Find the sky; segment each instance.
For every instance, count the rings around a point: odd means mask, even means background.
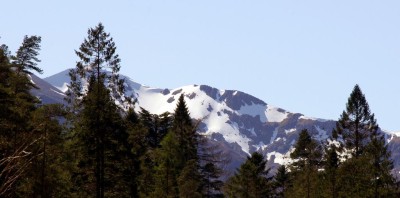
[[[371,0],[303,0],[275,0],[203,0],[199,1],[169,0],[118,0],[114,1],[96,0],[73,0],[65,1],[43,0],[8,0],[1,3],[0,43],[7,44],[13,53],[17,50],[25,35],[38,35],[42,37],[41,49],[39,57],[42,61],[39,66],[45,71],[40,77],[46,77],[75,66],[78,59],[74,52],[87,36],[87,30],[101,22],[114,39],[121,61],[121,74],[127,75],[135,81],[152,87],[165,88],[175,88],[192,84],[204,84],[223,89],[239,90],[261,99],[267,103],[287,110],[313,117],[337,120],[345,108],[347,100],[355,84],[359,84],[379,124],[383,129],[391,131],[400,131],[400,0],[375,1]]]

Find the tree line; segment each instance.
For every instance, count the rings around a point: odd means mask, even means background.
[[[40,100],[31,94],[30,90],[39,88],[31,81],[30,75],[34,72],[44,72],[38,67],[41,36],[25,36],[19,49],[13,55],[4,43],[0,48],[0,197],[195,197],[395,197],[399,197],[398,182],[391,173],[393,163],[383,135],[380,131],[377,123],[360,88],[356,85],[348,100],[346,109],[342,114],[330,139],[324,142],[319,142],[312,138],[307,130],[302,130],[290,156],[290,163],[281,166],[272,172],[263,154],[255,152],[236,170],[233,176],[225,179],[224,168],[230,157],[219,146],[197,132],[197,127],[201,120],[193,120],[186,105],[184,93],[180,96],[173,113],[166,112],[160,115],[152,114],[145,109],[134,110],[135,97],[125,95],[124,80],[119,77],[120,64],[121,60],[116,52],[116,46],[110,34],[105,31],[103,26],[100,22],[95,28],[89,28],[86,37],[76,53],[78,60],[75,68],[70,70],[71,81],[66,94],[66,105],[58,104],[41,104]]]

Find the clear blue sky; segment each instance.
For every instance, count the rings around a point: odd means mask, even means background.
[[[113,1],[95,0],[72,0],[66,1],[42,0],[33,1],[9,0],[1,3],[1,21],[0,42],[8,45],[13,52],[18,48],[24,35],[42,35],[41,65],[45,77],[74,66],[78,59],[74,53],[87,34],[87,29],[102,22],[115,41],[122,61],[122,73],[131,77],[137,82],[160,88],[173,88],[190,84],[206,84],[223,89],[237,89],[253,95],[272,105],[278,106],[293,112],[299,112],[308,116],[331,119],[338,119],[345,106],[348,97],[356,82],[360,85],[381,127],[388,130],[400,130],[400,1],[336,0],[325,1],[317,0],[282,0],[277,1],[259,0],[246,1],[240,0],[203,0],[199,1],[169,0]]]

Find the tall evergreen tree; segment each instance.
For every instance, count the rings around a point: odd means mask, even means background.
[[[15,66],[17,74],[23,73],[28,74],[32,74],[29,70],[33,70],[41,74],[43,73],[43,71],[39,66],[38,68],[37,63],[41,62],[38,58],[40,48],[41,38],[40,36],[25,36],[22,44],[18,50],[17,49],[16,55],[12,57],[14,66]]]
[[[174,113],[174,117],[172,125],[172,132],[176,134],[177,140],[180,146],[181,152],[177,155],[180,155],[180,159],[182,163],[180,166],[183,169],[184,163],[192,159],[198,159],[197,152],[198,142],[198,138],[196,132],[195,126],[194,126],[190,117],[188,109],[185,101],[184,100],[184,95],[182,94],[178,100],[177,106]]]
[[[118,54],[116,54],[116,48],[115,43],[109,33],[105,33],[104,26],[100,22],[95,28],[90,28],[88,31],[88,35],[80,46],[79,50],[75,51],[76,55],[79,57],[80,61],[78,61],[75,69],[70,70],[69,74],[71,78],[71,82],[68,87],[67,96],[68,94],[67,102],[72,103],[77,102],[88,90],[87,83],[89,82],[89,78],[94,78],[96,83],[99,84],[102,82],[107,84],[107,86],[110,90],[112,98],[119,100],[123,105],[126,101],[124,95],[124,85],[123,87],[124,80],[119,78],[120,63],[121,61]]]
[[[1,110],[0,117],[0,149],[1,153],[0,164],[0,196],[5,197],[9,196],[14,197],[20,195],[21,189],[25,183],[23,180],[27,178],[32,169],[34,169],[33,162],[41,155],[40,150],[36,149],[39,142],[42,138],[41,135],[34,134],[39,126],[31,125],[32,116],[37,108],[39,101],[35,96],[31,95],[30,90],[36,87],[30,80],[31,69],[41,73],[41,69],[36,64],[41,61],[37,58],[40,47],[40,37],[35,36],[29,37],[26,36],[21,46],[17,51],[15,56],[10,53],[6,45],[1,45],[0,54],[0,106]]]
[[[18,136],[23,136],[30,131],[28,122],[31,118],[31,114],[35,109],[37,104],[40,102],[35,96],[31,95],[30,90],[33,88],[38,88],[32,82],[29,75],[32,74],[31,69],[39,73],[42,73],[42,69],[36,65],[41,61],[38,58],[40,47],[41,37],[37,36],[25,36],[23,41],[21,45],[18,49],[15,55],[10,55],[11,61],[11,67],[13,71],[13,75],[10,76],[9,83],[12,95],[14,98],[14,105],[10,107],[14,113],[9,116],[14,120],[15,124],[12,131],[13,131],[14,138],[12,141],[14,145],[14,150],[19,144],[19,140],[25,139]]]
[[[194,126],[190,117],[188,109],[184,100],[184,95],[181,95],[178,101],[173,117],[172,126],[167,134],[161,142],[161,147],[156,151],[157,155],[157,165],[155,166],[156,172],[156,188],[152,196],[172,197],[180,195],[187,195],[188,192],[196,192],[201,193],[201,188],[196,184],[201,184],[201,177],[191,177],[195,175],[200,175],[198,152],[198,137],[196,133],[196,126]],[[191,187],[182,182],[177,182],[180,181],[191,180]]]
[[[387,149],[385,142],[384,136],[380,131],[376,120],[373,113],[371,113],[367,100],[357,84],[351,93],[346,106],[346,111],[343,112],[333,132],[333,136],[343,143],[344,150],[342,149],[350,159],[347,160],[340,165],[338,171],[339,175],[337,188],[339,191],[339,196],[353,196],[370,197],[391,196],[394,184],[394,177],[390,174],[393,164],[390,158],[391,153]],[[348,182],[350,179],[351,183]]]
[[[26,171],[30,166],[33,159],[39,154],[34,151],[32,145],[38,141],[32,132],[32,128],[29,123],[39,101],[35,96],[31,95],[30,91],[34,86],[28,75],[32,69],[37,71],[41,71],[37,64],[38,60],[37,56],[40,49],[40,37],[35,36],[31,37],[26,36],[21,46],[18,50],[15,56],[11,55],[6,45],[1,45],[0,54],[0,98],[1,102],[0,125],[0,129],[2,133],[0,135],[1,165],[1,186],[6,188],[0,189],[1,196],[5,196],[4,192],[11,192],[10,196],[17,196],[17,185],[25,175]]]
[[[103,26],[100,22],[95,28],[89,28],[87,37],[76,52],[80,60],[78,61],[75,69],[70,70],[71,83],[68,87],[67,98],[75,127],[71,130],[76,132],[77,144],[81,145],[82,150],[80,166],[85,166],[93,171],[96,197],[103,197],[108,193],[113,193],[111,186],[116,183],[111,180],[113,175],[118,174],[116,167],[111,164],[109,160],[112,159],[119,161],[118,152],[120,152],[118,144],[122,144],[123,138],[127,139],[126,131],[122,129],[121,111],[115,104],[114,100],[118,100],[120,105],[124,106],[125,102],[123,82],[119,77],[118,73],[120,69],[120,59],[116,52],[116,47],[114,42],[109,33],[106,33]],[[95,193],[90,189],[93,187],[88,185],[89,193]]]
[[[294,147],[296,149],[290,154],[290,158],[298,160],[293,164],[297,169],[301,169],[307,166],[312,167],[316,167],[320,164],[322,155],[321,149],[321,145],[320,145],[312,138],[308,132],[309,131],[305,129],[300,132],[299,137]]]
[[[343,139],[345,148],[350,151],[352,151],[351,155],[357,158],[363,153],[366,146],[370,142],[370,137],[378,132],[378,126],[375,119],[374,114],[370,111],[368,103],[366,99],[359,86],[356,84],[348,100],[346,107],[346,111],[343,112],[339,120],[333,133],[334,138],[340,137]]]
[[[115,193],[113,187],[117,182],[112,178],[118,178],[119,173],[115,166],[120,164],[120,160],[118,156],[119,152],[118,148],[122,143],[118,137],[124,133],[121,116],[113,100],[110,96],[108,90],[102,83],[98,84],[92,79],[89,84],[89,89],[87,95],[83,97],[82,106],[82,111],[77,115],[80,119],[76,121],[74,130],[76,142],[75,146],[79,155],[78,159],[80,171],[77,175],[81,178],[83,183],[78,187],[84,187],[85,191],[91,194],[96,194],[96,197],[103,197],[108,194]]]
[[[321,147],[310,135],[306,129],[301,131],[298,140],[294,146],[295,150],[289,155],[294,161],[292,164],[292,171],[296,178],[293,183],[294,194],[298,194],[300,196],[309,197],[313,195],[316,190],[316,179],[318,172],[318,168],[320,165],[322,156]]]
[[[259,153],[255,152],[240,166],[235,175],[228,180],[225,185],[225,195],[229,197],[248,198],[257,198],[268,197],[272,195],[272,188],[271,179],[268,175],[270,169],[266,168],[267,161],[263,159],[265,158]]]

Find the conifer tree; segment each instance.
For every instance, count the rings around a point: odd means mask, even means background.
[[[23,41],[21,45],[18,49],[15,55],[10,55],[11,60],[12,60],[10,65],[14,73],[8,77],[10,77],[9,82],[11,93],[14,98],[13,104],[14,104],[11,108],[13,112],[10,116],[15,123],[12,130],[14,137],[12,141],[14,145],[14,149],[19,145],[19,141],[25,138],[21,136],[25,136],[30,131],[28,122],[31,118],[31,113],[36,109],[36,105],[40,102],[35,96],[31,95],[30,90],[33,88],[38,88],[30,81],[31,69],[39,73],[42,73],[42,69],[36,65],[41,61],[38,58],[40,47],[41,37],[37,36],[25,36]]]
[[[192,159],[198,159],[197,152],[198,143],[198,139],[195,128],[190,117],[188,109],[184,100],[184,95],[182,94],[178,100],[177,106],[174,113],[174,118],[172,124],[172,129],[171,127],[172,132],[176,134],[177,141],[180,146],[181,152],[177,154],[180,156],[181,164],[177,166],[183,169],[184,163]]]
[[[224,173],[225,166],[230,162],[230,156],[224,151],[219,143],[215,141],[211,140],[205,136],[199,135],[199,143],[198,154],[200,165],[200,171],[202,179],[202,191],[203,197],[223,197],[222,189],[223,185],[223,181],[221,179]]]
[[[160,197],[172,197],[180,195],[187,195],[188,192],[192,192],[201,193],[201,177],[192,177],[195,175],[200,175],[198,152],[198,137],[196,133],[196,128],[192,123],[187,106],[184,100],[184,95],[181,95],[178,101],[173,117],[172,126],[167,134],[161,142],[161,147],[156,150],[156,161],[157,165],[155,167],[156,172],[155,181],[156,181],[155,190],[152,196]],[[190,185],[177,181],[191,180]]]
[[[41,62],[38,58],[40,47],[41,37],[39,36],[25,36],[22,44],[18,50],[17,49],[16,55],[12,57],[14,66],[15,66],[17,74],[25,73],[26,74],[32,74],[29,70],[33,70],[41,74],[43,73],[43,71],[39,66],[38,68],[37,63]]]
[[[114,99],[119,101],[120,107],[126,107],[126,101],[124,95],[123,80],[120,79],[118,73],[120,69],[120,59],[116,52],[116,47],[114,42],[109,33],[106,33],[103,26],[100,22],[96,27],[88,29],[88,36],[81,45],[79,50],[75,51],[80,60],[78,61],[75,69],[70,70],[71,83],[68,87],[67,98],[69,105],[71,120],[74,124],[71,130],[76,143],[81,150],[76,150],[80,155],[78,166],[89,168],[81,174],[80,179],[76,181],[87,183],[81,186],[85,187],[87,192],[96,194],[96,197],[103,197],[108,194],[115,193],[111,186],[119,184],[111,179],[113,178],[122,177],[120,173],[122,166],[121,160],[127,155],[126,147],[119,145],[124,145],[128,137],[127,131],[123,129],[123,124],[121,116],[122,110],[116,105]],[[95,190],[91,187],[94,180]],[[115,164],[110,162],[111,159],[115,160]],[[89,172],[89,177],[84,176]]]
[[[119,148],[124,144],[121,141],[121,137],[127,137],[124,133],[121,115],[113,100],[109,94],[109,90],[101,83],[96,83],[94,78],[90,78],[88,94],[83,97],[82,106],[82,111],[77,114],[80,119],[75,122],[74,132],[75,140],[75,146],[79,155],[78,160],[78,166],[80,170],[76,174],[81,184],[75,184],[90,194],[96,194],[96,197],[102,197],[111,193],[115,194],[115,188],[112,186],[119,184],[115,179],[119,178],[121,173],[116,166],[120,165],[121,160],[119,156],[120,152]]]
[[[346,160],[339,166],[337,188],[339,192],[338,196],[350,196],[369,197],[392,196],[394,184],[394,177],[390,174],[393,164],[390,158],[391,153],[387,149],[385,142],[384,136],[379,129],[378,125],[373,113],[371,113],[367,100],[357,84],[351,93],[346,106],[346,111],[343,112],[333,132],[333,136],[343,143],[343,151],[350,159]]]
[[[16,117],[16,112],[14,111],[15,105],[15,96],[12,91],[12,83],[11,79],[13,78],[14,72],[12,72],[9,58],[4,50],[7,50],[7,48],[4,44],[0,51],[0,132],[0,161],[2,164],[0,167],[0,196],[6,196],[14,190],[15,192],[15,181],[19,179],[19,174],[15,171],[15,166],[11,165],[15,162],[10,162],[8,166],[7,162],[7,158],[15,155],[15,150],[13,146],[14,129],[16,124],[14,119],[12,119]],[[21,167],[16,167],[17,169]]]
[[[221,168],[218,167],[215,163],[209,162],[202,167],[201,168],[202,185],[202,193],[205,197],[210,198],[223,197],[221,190],[223,186],[223,182],[220,179],[222,172]]]
[[[285,165],[281,165],[277,170],[277,172],[274,178],[274,185],[275,193],[276,197],[280,197],[282,198],[286,197],[286,192],[290,185],[290,176],[288,171]]]
[[[11,66],[9,60],[9,59],[2,49],[0,49],[0,125],[2,133],[1,134],[2,137],[1,142],[1,153],[5,154],[5,146],[9,140],[6,138],[11,136],[11,131],[7,133],[7,131],[11,128],[10,126],[12,122],[11,116],[13,112],[12,108],[14,103],[13,95],[11,88],[11,80],[13,73],[11,70]]]
[[[305,129],[300,132],[299,138],[296,143],[294,147],[295,149],[290,155],[291,159],[295,159],[298,161],[293,164],[296,168],[301,169],[307,166],[311,167],[315,167],[319,165],[321,160],[322,154],[320,149],[321,149],[320,145],[313,139],[312,138],[308,132],[309,131]]]
[[[79,57],[80,61],[78,61],[75,69],[70,70],[69,74],[71,79],[71,84],[67,87],[69,88],[67,92],[68,97],[66,98],[69,103],[76,105],[81,100],[83,95],[88,91],[88,86],[89,78],[94,78],[97,84],[106,83],[109,90],[110,90],[112,98],[119,100],[123,105],[126,101],[124,95],[124,85],[123,87],[124,80],[119,78],[120,63],[121,61],[118,54],[116,54],[116,47],[112,37],[110,37],[110,34],[105,32],[104,27],[101,22],[94,28],[90,28],[88,31],[88,36],[81,45],[79,49],[75,51],[76,55]]]
[[[346,111],[343,112],[339,120],[333,133],[334,138],[340,137],[343,139],[345,148],[350,151],[353,150],[351,154],[357,158],[363,153],[365,148],[370,141],[370,137],[378,132],[378,126],[375,119],[374,114],[370,111],[368,103],[366,99],[359,86],[355,85],[346,105]]]
[[[271,179],[268,175],[270,169],[267,169],[266,166],[267,161],[263,159],[265,158],[259,153],[255,152],[241,165],[233,177],[228,180],[225,185],[225,190],[224,194],[229,197],[248,198],[258,198],[267,197],[271,196],[272,192],[271,187]]]
[[[147,128],[146,139],[148,145],[152,148],[156,148],[160,146],[160,143],[163,138],[167,133],[172,124],[172,120],[171,116],[169,112],[166,112],[160,115],[152,114],[150,112],[143,108],[141,108],[141,110],[139,114],[139,120],[143,126]]]
[[[35,96],[31,95],[30,90],[36,86],[31,82],[29,75],[31,70],[35,70],[41,73],[41,69],[37,66],[37,62],[40,62],[37,56],[40,49],[40,37],[33,36],[29,37],[26,36],[21,46],[18,50],[15,56],[11,55],[6,45],[1,45],[0,54],[0,104],[0,128],[1,132],[0,137],[0,149],[1,153],[0,164],[0,196],[4,197],[8,196],[12,197],[19,196],[24,196],[21,190],[26,182],[22,181],[29,176],[30,170],[34,169],[33,163],[41,153],[36,148],[42,136],[35,134],[35,130],[40,126],[31,125],[32,116],[36,109],[39,101]],[[30,181],[29,184],[31,184],[38,181]]]
[[[329,188],[329,194],[330,194],[332,198],[334,198],[338,196],[337,190],[337,178],[338,170],[340,162],[339,157],[337,153],[337,149],[335,145],[333,144],[327,149],[325,149],[324,171]]]
[[[69,193],[71,189],[70,175],[68,171],[68,165],[65,161],[65,156],[63,144],[64,142],[64,137],[62,128],[58,120],[64,115],[64,111],[61,105],[55,104],[40,106],[33,114],[30,124],[33,129],[32,133],[38,140],[34,145],[34,151],[39,155],[32,160],[32,164],[28,169],[26,174],[20,183],[18,191],[19,195],[25,197],[46,197],[71,196]]]
[[[151,197],[178,197],[179,195],[178,183],[178,179],[180,172],[183,168],[178,166],[183,163],[182,162],[178,154],[181,150],[175,133],[169,132],[161,142],[161,146],[156,152],[156,161],[157,165],[155,167],[155,174],[154,178],[155,182],[155,190],[151,193]]]
[[[181,172],[177,180],[179,192],[179,197],[184,198],[198,198],[202,197],[200,187],[201,189],[201,176],[198,171],[199,169],[199,165],[197,160],[193,159],[186,162],[184,167]]]
[[[371,161],[372,165],[370,170],[373,175],[373,181],[374,197],[383,197],[394,196],[394,190],[395,178],[391,175],[391,171],[393,168],[393,162],[391,158],[391,152],[389,151],[384,138],[382,134],[377,136],[373,136],[370,143],[367,146],[365,151],[367,156]]]
[[[124,171],[126,176],[124,179],[129,183],[130,189],[130,197],[146,197],[150,196],[150,192],[153,192],[154,188],[154,183],[153,176],[154,166],[155,162],[153,158],[149,157],[153,152],[155,148],[151,147],[149,139],[149,133],[150,129],[145,125],[142,119],[142,113],[138,114],[131,108],[128,112],[125,118],[126,126],[128,131],[129,137],[127,138],[127,142],[123,141],[126,145],[127,151],[130,152],[126,154],[127,158],[123,161],[128,164],[128,169]],[[142,108],[142,111],[149,112],[143,109]],[[152,117],[150,113],[147,114]],[[159,142],[156,144],[159,146]]]
[[[140,157],[145,151],[147,149],[144,143],[145,136],[140,129],[141,129],[141,124],[140,126],[138,116],[132,107],[130,108],[127,113],[124,119],[126,133],[125,134],[129,136],[120,142],[124,143],[121,145],[124,149],[123,150],[123,157],[122,161],[126,164],[125,166],[125,170],[123,170],[123,180],[128,184],[129,192],[129,197],[139,197],[139,182],[138,178],[140,174]]]
[[[292,170],[295,177],[293,184],[294,194],[298,194],[299,196],[310,197],[316,189],[315,185],[317,185],[315,181],[317,176],[318,167],[320,166],[322,156],[321,147],[315,140],[311,137],[306,129],[301,131],[298,140],[294,146],[295,150],[289,155],[294,161],[292,164]]]

